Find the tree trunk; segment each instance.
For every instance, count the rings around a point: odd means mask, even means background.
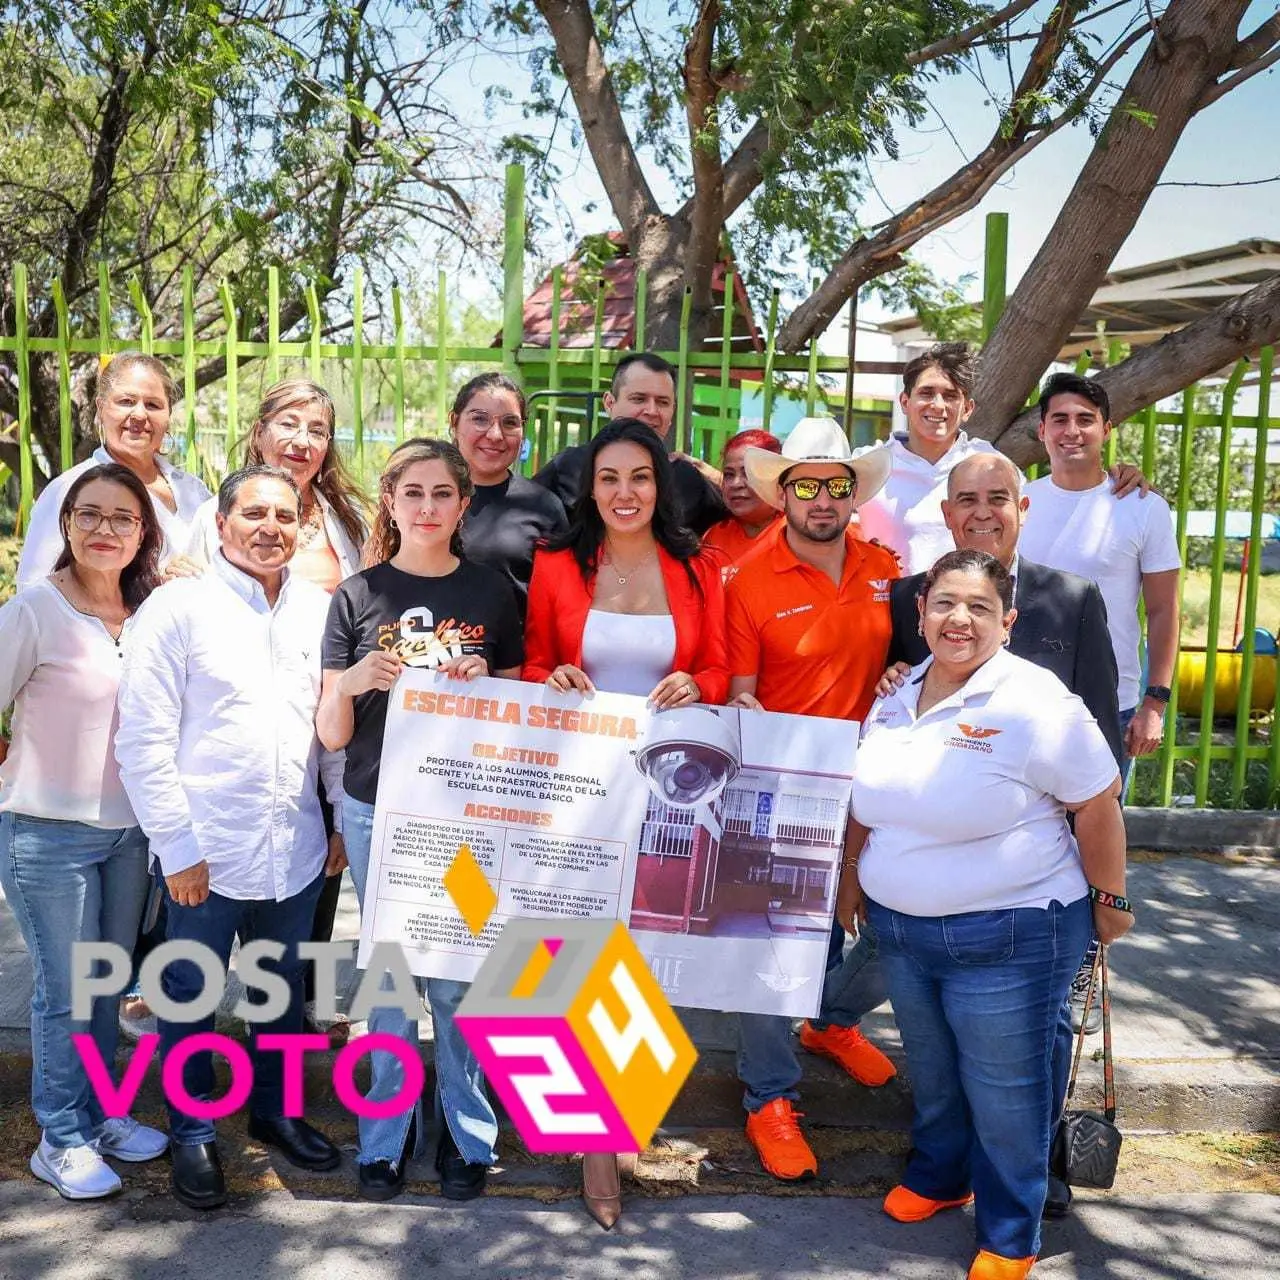
[[[1097,380],[1108,391],[1113,421],[1117,422],[1266,346],[1280,343],[1280,274],[1227,302],[1196,321],[1135,352],[1130,358],[1097,374]],[[998,446],[1021,466],[1045,459],[1044,451],[1036,436],[1038,413],[1034,409],[1021,414],[1001,437]]]
[[[1229,68],[1237,47],[1237,30],[1249,0],[1172,0],[1153,37],[1038,254],[1016,288],[981,356],[975,397],[978,406],[968,428],[975,435],[1002,443],[1004,434],[1015,433],[1008,450],[1013,455],[1025,438],[1013,422],[1044,369],[1054,360],[1136,222],[1177,143],[1206,90]]]

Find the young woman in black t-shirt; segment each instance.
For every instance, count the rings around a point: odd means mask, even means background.
[[[459,527],[474,488],[466,463],[452,443],[414,439],[393,452],[381,477],[378,509],[366,556],[372,566],[346,579],[333,594],[323,646],[324,685],[316,728],[328,749],[346,748],[343,825],[349,865],[362,905],[368,871],[374,810],[389,691],[405,665],[434,669],[466,681],[486,674],[519,679],[522,654],[521,627],[513,589],[502,573],[463,558]],[[483,1192],[487,1167],[494,1162],[497,1123],[478,1064],[455,1028],[453,1016],[468,984],[433,978],[421,982],[433,1012],[439,1140],[435,1157],[445,1197],[466,1200]],[[412,1111],[387,1119],[359,1119],[359,1186],[364,1198],[386,1201],[403,1190],[406,1161],[422,1140],[421,1102]],[[372,1100],[386,1100],[400,1092],[404,1071],[394,1054],[372,1053]],[[417,1024],[395,1008],[373,1009],[367,1030],[401,1037],[417,1048]]]

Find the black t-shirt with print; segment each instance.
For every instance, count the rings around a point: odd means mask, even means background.
[[[477,485],[463,519],[462,534],[465,553],[469,560],[488,565],[504,574],[515,589],[522,617],[525,609],[536,543],[566,530],[567,522],[563,505],[553,493],[520,475],[511,475],[498,485]]]
[[[352,575],[340,584],[332,596],[322,649],[322,664],[325,670],[346,670],[376,649],[398,652],[407,665],[431,670],[464,653],[484,656],[491,672],[520,666],[523,661],[523,636],[514,591],[504,575],[491,568],[463,560],[455,571],[441,578],[412,575],[385,563]],[[375,801],[389,694],[375,689],[354,698],[355,729],[347,748],[343,790],[357,800],[373,805]]]

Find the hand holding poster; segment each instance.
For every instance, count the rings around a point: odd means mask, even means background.
[[[505,921],[520,916],[605,917],[626,922],[670,1001],[686,1006],[807,1016],[820,1000],[857,735],[855,723],[702,706],[656,714],[641,698],[617,694],[563,695],[538,685],[482,678],[469,684],[407,669],[392,691],[380,776],[360,963],[381,940],[401,943],[415,974],[472,980]],[[489,922],[474,938],[442,882],[465,845],[491,887]]]

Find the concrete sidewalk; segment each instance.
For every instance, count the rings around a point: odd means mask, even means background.
[[[489,1198],[461,1207],[430,1197],[406,1196],[393,1204],[337,1203],[272,1192],[203,1218],[166,1200],[127,1194],[112,1201],[70,1205],[32,1181],[0,1183],[0,1280],[241,1280],[245,1277],[287,1276],[292,1280],[419,1280],[425,1273],[438,1280],[708,1280],[720,1276],[742,1280],[962,1280],[974,1250],[971,1212],[950,1213],[909,1228],[885,1218],[875,1200],[771,1198],[747,1195],[630,1203],[615,1232],[605,1235],[585,1215],[514,1198]],[[1083,1202],[1070,1220],[1047,1224],[1035,1280],[1258,1280],[1273,1275],[1280,1246],[1280,1198],[1254,1195],[1181,1195]]]
[[[1280,1130],[1280,860],[1131,854],[1130,895],[1138,909],[1138,928],[1113,950],[1113,1014],[1121,1108],[1127,1129]],[[741,1126],[740,1091],[734,1076],[735,1018],[723,1014],[691,1013],[686,1022],[701,1054],[698,1069],[668,1119],[673,1127]],[[910,1118],[910,1099],[903,1080],[874,1091],[857,1086],[829,1063],[808,1058],[803,1106],[811,1124],[902,1129]],[[13,918],[0,896],[0,1051],[27,1052],[31,966]],[[886,1006],[865,1020],[865,1031],[902,1064],[901,1048],[890,1010]],[[334,937],[354,938],[359,930],[355,896],[348,879]],[[1085,1064],[1086,1077],[1100,1082],[1100,1068]],[[1100,1037],[1088,1043],[1100,1050]]]

